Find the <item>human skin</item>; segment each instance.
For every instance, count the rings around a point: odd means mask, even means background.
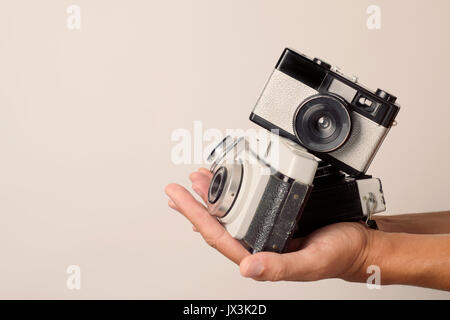
[[[433,221],[427,221],[428,214],[421,214],[410,218],[376,217],[380,230],[369,229],[360,223],[343,222],[323,227],[304,238],[290,240],[288,253],[260,252],[252,255],[235,239],[228,233],[218,220],[209,214],[204,204],[197,201],[187,189],[177,184],[169,184],[165,190],[169,197],[168,206],[184,215],[193,225],[194,231],[198,231],[208,244],[239,265],[241,275],[261,281],[278,281],[282,280],[299,281],[312,281],[330,278],[339,278],[354,282],[366,282],[368,277],[367,268],[373,264],[381,269],[381,284],[405,284],[445,290],[450,290],[450,235],[446,234],[450,232],[450,212],[429,214]],[[191,174],[192,188],[206,204],[207,192],[212,175],[207,169],[202,168]],[[427,229],[434,234],[425,234]],[[407,234],[409,226],[411,232]],[[412,218],[416,223],[411,222]]]
[[[388,232],[400,232],[418,234],[446,234],[450,233],[450,211],[445,211],[443,212],[434,212],[426,213],[406,214],[389,216],[377,215],[372,217],[377,223],[379,229]]]

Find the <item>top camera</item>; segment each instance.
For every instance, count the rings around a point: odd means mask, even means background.
[[[380,89],[372,91],[358,84],[356,77],[351,78],[344,75],[340,70],[317,58],[311,59],[286,47],[263,90],[250,116],[250,120],[269,130],[279,129],[279,135],[298,143],[319,158],[354,176],[362,175],[366,172],[376,153],[390,129],[400,108],[395,102],[396,97]]]

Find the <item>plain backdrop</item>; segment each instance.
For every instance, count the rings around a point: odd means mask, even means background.
[[[396,95],[402,107],[398,117],[398,126],[391,131],[371,167],[369,172],[382,178],[389,214],[436,211],[450,209],[450,174],[447,167],[450,153],[449,55],[450,1],[362,1],[214,0],[179,1],[49,0],[35,1],[1,0],[0,8],[0,298],[79,299],[101,298],[304,299],[371,299],[450,298],[449,292],[403,286],[386,286],[379,290],[369,290],[366,285],[330,280],[308,283],[260,283],[240,277],[238,268],[204,243],[182,216],[169,208],[163,189],[168,182],[177,182],[189,187],[188,174],[200,165],[176,165],[171,161],[172,133],[177,129],[193,130],[194,121],[201,120],[204,129],[252,128],[248,115],[284,47],[288,46],[336,65],[349,75],[357,75],[362,83],[373,89],[380,87]],[[368,5],[377,4],[381,10],[381,30],[369,30],[366,25]],[[66,267],[77,264],[81,269],[81,290],[68,290]],[[68,5],[81,7],[81,30],[69,30],[66,25]]]

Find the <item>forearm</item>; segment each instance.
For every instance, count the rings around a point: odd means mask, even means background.
[[[450,290],[450,235],[422,235],[399,233],[389,233],[378,231],[373,231],[365,263],[361,275],[366,271],[369,265],[376,265],[380,268],[381,274],[381,284],[401,284],[419,286],[444,290]],[[367,273],[363,276],[367,278]]]
[[[373,216],[373,218],[377,223],[379,230],[387,232],[401,232],[417,234],[450,234],[450,211],[446,211],[442,212],[436,212],[413,214],[407,214],[388,216]]]

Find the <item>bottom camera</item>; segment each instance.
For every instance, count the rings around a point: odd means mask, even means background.
[[[213,175],[208,192],[208,209],[211,214],[217,217],[231,235],[240,241],[250,252],[268,251],[283,252],[297,224],[299,217],[305,206],[312,189],[312,184],[318,164],[314,157],[296,144],[288,140],[275,136],[267,146],[260,152],[256,152],[245,138],[235,139],[228,137],[213,151],[210,157],[212,161],[211,171]]]
[[[290,239],[305,236],[323,226],[343,221],[365,221],[370,227],[375,223],[370,219],[371,215],[385,210],[385,202],[380,179],[369,176],[355,178],[348,176],[337,168],[323,162],[319,164],[317,159],[296,143],[272,134],[270,143],[260,150],[252,149],[248,140],[243,138],[235,139],[228,136],[214,149],[209,158],[212,164],[210,169],[213,175],[208,192],[207,204],[209,213],[217,218],[234,238],[238,239],[252,253],[262,251],[285,252]]]

